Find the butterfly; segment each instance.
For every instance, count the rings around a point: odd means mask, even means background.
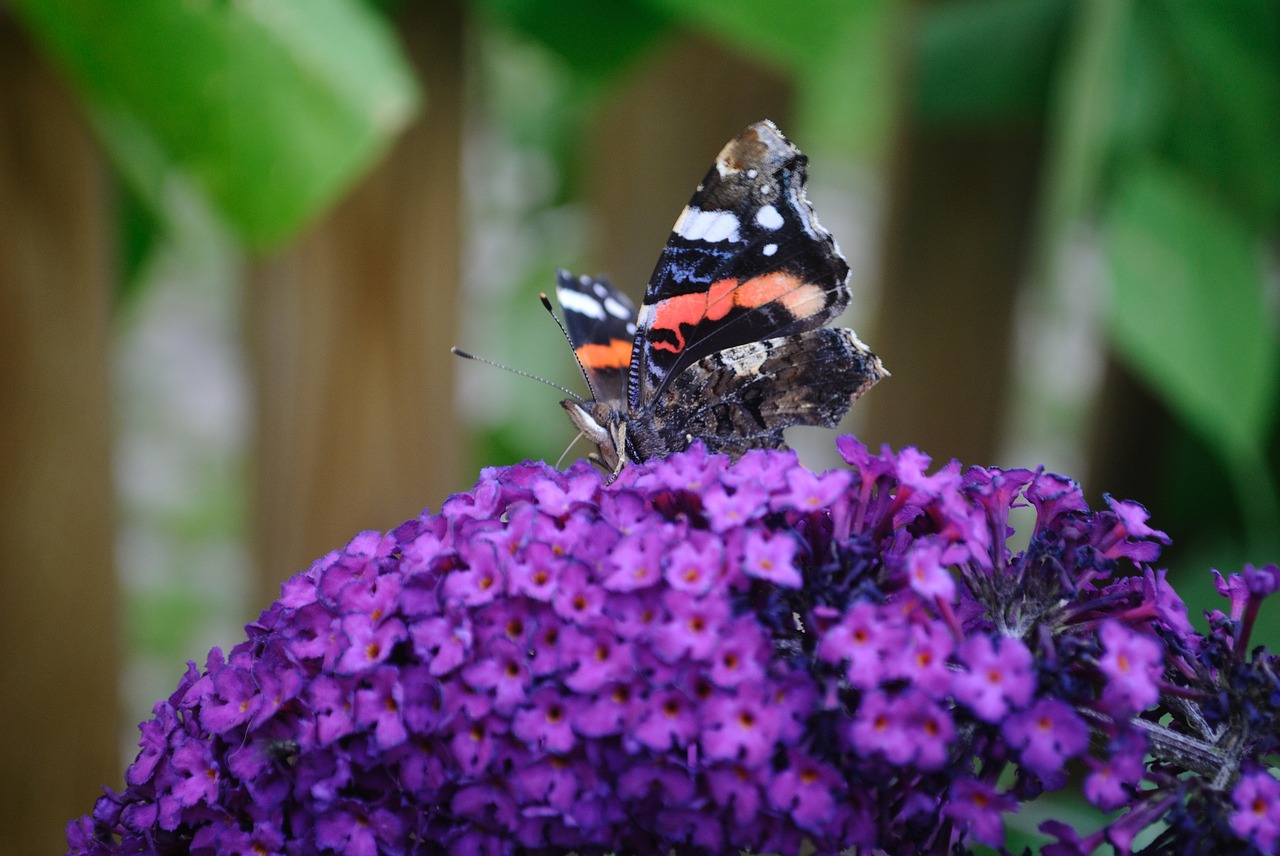
[[[695,440],[735,458],[751,448],[784,448],[783,429],[797,424],[834,428],[856,400],[889,372],[851,329],[825,326],[849,304],[849,268],[830,233],[820,225],[805,194],[807,158],[768,120],[751,125],[726,145],[680,215],[654,269],[638,313],[631,299],[603,279],[557,273],[557,296],[565,316],[566,332],[593,396],[561,401],[575,427],[598,447],[597,462],[615,475],[626,465],[682,450]]]

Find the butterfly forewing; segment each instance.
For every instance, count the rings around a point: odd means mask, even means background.
[[[679,219],[659,259],[644,298],[630,371],[628,402],[636,410],[655,400],[661,389],[686,368],[709,354],[734,346],[820,327],[848,305],[848,267],[829,233],[821,227],[805,195],[806,158],[768,121],[754,124],[727,144]]]

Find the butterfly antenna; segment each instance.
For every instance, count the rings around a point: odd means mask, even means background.
[[[513,368],[500,363],[477,356],[453,346],[450,350],[454,355],[488,365],[524,377],[534,380],[561,391],[576,401],[582,403],[583,399],[577,394],[560,385],[534,374]]]
[[[589,375],[578,356],[572,339],[569,335],[564,324],[555,311],[546,293],[542,291],[539,295],[542,304],[555,323],[570,346],[571,351],[574,355],[575,361],[593,399],[598,398],[590,379]]]

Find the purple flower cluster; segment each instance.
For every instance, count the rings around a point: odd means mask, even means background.
[[[107,791],[91,815],[69,824],[70,853],[582,853],[834,852],[852,847],[939,854],[1004,844],[1004,815],[1079,771],[1088,800],[1119,818],[1089,836],[1050,821],[1046,854],[1086,854],[1105,844],[1124,854],[1144,829],[1163,827],[1144,852],[1272,853],[1280,839],[1280,782],[1266,764],[1280,748],[1280,659],[1247,643],[1260,601],[1280,586],[1280,569],[1270,566],[1219,579],[1230,613],[1214,615],[1209,636],[1197,635],[1155,561],[1164,537],[1133,502],[1091,512],[1073,482],[1049,473],[945,466],[930,474],[928,458],[912,449],[874,454],[847,436],[837,443],[850,468],[814,475],[787,452],[753,451],[735,463],[700,448],[625,469],[612,485],[584,464],[562,473],[537,463],[485,470],[475,488],[386,534],[364,533],[293,578],[228,656],[215,648],[201,672],[192,663],[172,696],[155,704],[122,793]],[[1036,512],[1024,549],[1011,549],[1009,511],[1023,504]]]

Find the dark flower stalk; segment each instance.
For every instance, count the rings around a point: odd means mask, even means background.
[[[1004,816],[1078,772],[1087,798],[1115,820],[1088,835],[1050,821],[1048,854],[1129,853],[1139,833],[1157,831],[1141,853],[1271,854],[1280,842],[1280,658],[1248,643],[1260,602],[1280,586],[1274,564],[1217,579],[1230,605],[1201,637],[1155,563],[1167,536],[1149,527],[1141,505],[1108,499],[1106,510],[1089,510],[1074,482],[1042,471],[941,467],[913,449],[875,454],[847,436],[837,442],[850,469],[814,475],[785,452],[751,451],[735,463],[700,448],[625,469],[612,485],[585,464],[561,473],[536,462],[485,470],[475,488],[386,534],[365,532],[292,579],[229,655],[214,649],[202,670],[191,664],[172,696],[155,704],[122,792],[106,791],[92,814],[68,825],[70,853],[632,853],[841,852],[965,853],[980,843],[1004,851]],[[1009,510],[1026,503],[1037,513],[1026,549],[1010,549]]]

